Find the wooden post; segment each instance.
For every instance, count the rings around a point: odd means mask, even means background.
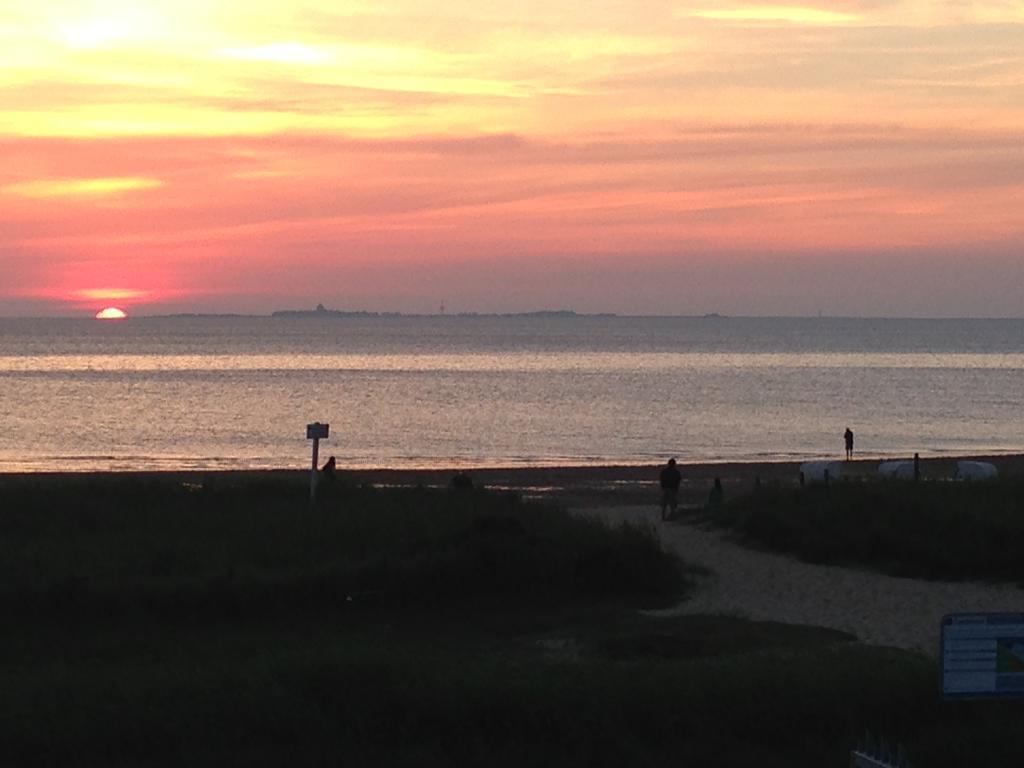
[[[317,422],[307,425],[307,439],[313,440],[312,451],[312,461],[310,481],[310,497],[311,503],[315,501],[318,470],[319,440],[329,438],[329,424]]]
[[[319,438],[315,437],[313,440],[312,449],[312,461],[310,483],[310,493],[311,501],[315,499],[316,486],[318,466],[319,444]]]

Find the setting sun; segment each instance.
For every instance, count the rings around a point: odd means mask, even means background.
[[[127,317],[127,313],[117,307],[107,307],[100,311],[95,316],[96,319],[106,320],[123,319]]]

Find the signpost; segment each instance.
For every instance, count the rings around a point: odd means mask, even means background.
[[[942,621],[940,661],[942,673],[941,688],[943,697],[947,699],[1018,699],[1024,697],[1024,613],[961,613],[946,615]]]
[[[1019,700],[1024,698],[1024,613],[999,612],[989,613],[973,612],[948,614],[942,617],[940,639],[940,690],[944,700]],[[866,742],[850,753],[850,768],[911,768],[902,747],[893,752],[867,734]],[[915,479],[919,474],[915,454]]]
[[[316,422],[307,425],[306,430],[306,438],[313,441],[312,450],[312,461],[310,485],[310,494],[311,502],[315,500],[318,467],[319,445],[320,439],[327,439],[329,436],[329,424]]]

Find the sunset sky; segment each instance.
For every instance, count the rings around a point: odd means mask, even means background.
[[[565,0],[506,2],[312,2],[184,0],[160,2],[0,1],[0,315],[88,315],[111,303],[137,314],[185,311],[248,312],[311,306],[416,312],[507,311],[553,308],[645,314],[1024,315],[1024,2],[865,0],[805,3]]]

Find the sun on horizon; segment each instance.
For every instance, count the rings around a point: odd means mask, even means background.
[[[95,319],[106,320],[110,320],[123,319],[127,318],[127,313],[122,309],[115,307],[106,307],[95,314]]]

